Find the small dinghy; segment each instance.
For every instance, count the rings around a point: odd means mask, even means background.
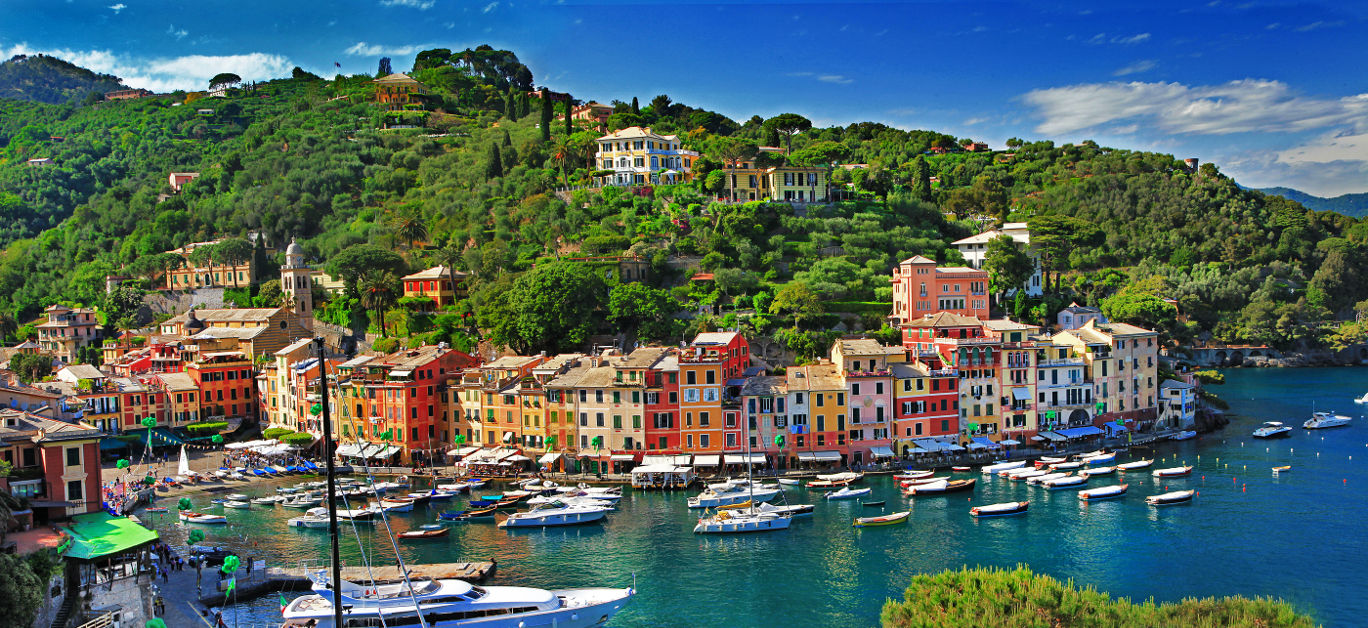
[[[400,540],[417,540],[437,538],[446,536],[450,530],[445,527],[439,527],[436,529],[428,529],[410,530],[402,532],[397,535]]]
[[[971,490],[975,487],[976,479],[951,480],[944,480],[934,483],[910,486],[903,492],[909,496],[930,496]]]
[[[225,496],[228,500],[237,501],[246,501],[249,499],[247,495],[238,493],[232,493]]]
[[[1146,503],[1152,506],[1166,506],[1180,504],[1190,502],[1196,494],[1196,490],[1183,490],[1181,491],[1174,491],[1162,494],[1146,497]]]
[[[1050,490],[1061,490],[1082,487],[1087,481],[1089,476],[1080,475],[1075,476],[1067,476],[1047,481],[1042,483],[1044,487]]]
[[[951,469],[955,472],[967,472],[971,471],[971,467],[967,466],[952,466]]]
[[[973,517],[980,518],[1010,516],[1024,514],[1027,510],[1030,502],[1024,501],[1022,502],[1008,502],[976,507],[971,508],[970,513]]]
[[[872,517],[861,517],[854,520],[853,526],[858,528],[893,525],[906,522],[910,515],[910,511],[903,511],[887,515]]]
[[[1119,498],[1125,495],[1128,485],[1126,484],[1121,484],[1080,491],[1078,494],[1079,499],[1083,501],[1098,501]]]
[[[209,524],[227,524],[227,518],[221,515],[215,515],[185,511],[179,513],[179,520],[186,523]]]
[[[907,471],[893,475],[894,480],[905,480],[918,479],[928,477],[934,474],[934,471],[930,470],[921,470],[917,471]]]
[[[1143,459],[1141,460],[1118,464],[1115,466],[1118,471],[1123,473],[1127,471],[1143,469],[1152,466],[1154,461],[1151,459]]]
[[[1067,457],[1056,457],[1044,456],[1032,463],[1037,468],[1043,468],[1053,464],[1061,463],[1067,461]]]
[[[831,500],[840,500],[853,499],[867,495],[871,493],[873,489],[867,488],[854,489],[847,486],[826,495],[826,499]]]
[[[168,511],[168,507],[149,507],[145,509],[146,512],[157,513],[164,513]]]
[[[1178,477],[1187,476],[1191,474],[1193,467],[1191,466],[1184,466],[1180,467],[1175,467],[1171,468],[1157,469],[1152,472],[1152,476],[1157,478]]]
[[[778,479],[778,484],[785,486],[797,486],[800,484],[800,480],[789,478]]]
[[[1277,474],[1290,471],[1292,467],[1289,465],[1283,465],[1285,466],[1272,467],[1272,473]]]
[[[227,501],[222,506],[226,508],[241,509],[250,509],[250,502],[231,500]]]
[[[1104,467],[1096,467],[1083,469],[1078,472],[1081,475],[1090,477],[1094,476],[1111,474],[1115,472],[1115,467],[1111,466],[1106,466]]]
[[[881,500],[877,501],[870,501],[862,502],[862,505],[866,507],[880,507],[885,506],[886,500]]]

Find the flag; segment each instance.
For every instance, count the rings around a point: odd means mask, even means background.
[[[281,613],[283,614],[288,604],[287,600],[284,598],[283,593],[278,593]]]
[[[236,587],[236,577],[234,577],[229,579],[227,586],[225,590],[225,597],[230,595]]]

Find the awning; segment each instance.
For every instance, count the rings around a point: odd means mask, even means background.
[[[516,438],[516,434],[511,431],[506,431],[503,436],[503,443],[509,443],[513,442]]]
[[[1115,433],[1127,432],[1128,428],[1123,425],[1118,425],[1114,423],[1109,423],[1105,425],[1110,432]]]
[[[477,446],[473,446],[471,447],[466,447],[451,449],[446,454],[459,457],[465,457],[481,449]]]
[[[1001,447],[997,444],[985,437],[974,437],[971,442],[973,443],[989,449],[998,449]]]
[[[382,446],[374,446],[374,448],[369,451],[364,453],[364,457],[369,458],[381,459],[389,457],[400,451],[400,448],[396,446],[387,444]]]
[[[30,507],[35,508],[66,508],[78,506],[78,504],[74,502],[55,500],[32,500],[28,502]]]
[[[111,555],[126,552],[157,541],[159,537],[157,533],[142,526],[125,517],[114,517],[105,512],[98,512],[74,516],[71,524],[64,529],[72,538],[72,542],[63,554],[64,558],[90,561]]]
[[[764,454],[755,453],[749,454],[728,454],[724,456],[724,460],[725,464],[746,464],[748,455],[750,464],[755,465],[766,465],[766,459]]]
[[[1062,442],[1067,440],[1067,438],[1055,432],[1042,432],[1038,434],[1045,439],[1054,442]]]
[[[672,460],[669,462],[676,466],[690,466],[692,456],[687,454],[677,455],[671,456]]]
[[[538,460],[538,464],[547,464],[551,463],[555,461],[563,455],[559,452],[549,452],[542,455]]]
[[[951,445],[947,443],[933,439],[919,439],[914,441],[917,446],[928,452],[936,452],[949,450]]]
[[[112,438],[103,438],[99,444],[99,449],[102,451],[108,451],[128,448],[128,443]]]
[[[720,462],[720,456],[716,455],[695,455],[693,459],[693,464],[696,466],[719,466]]]
[[[411,377],[413,371],[409,370],[394,370],[389,372],[389,376],[393,378],[404,377]]]
[[[876,458],[891,458],[896,456],[889,447],[877,446],[871,448],[871,455]]]
[[[948,451],[955,452],[960,452],[965,451],[965,447],[961,446],[957,444],[944,444],[944,449]]]
[[[519,454],[515,454],[515,455],[504,458],[503,461],[515,463],[518,462],[527,462],[531,461],[531,458],[527,456]]]
[[[1014,439],[1007,439],[999,442],[1000,445],[1005,446],[1014,446],[1019,445],[1022,443]]]
[[[641,464],[643,466],[666,465],[673,466],[673,462],[674,456],[666,455],[644,455]]]
[[[1021,401],[1025,401],[1029,402],[1031,399],[1031,394],[1028,387],[1017,387],[1012,390],[1013,399]]]
[[[839,462],[841,459],[841,455],[839,451],[818,451],[816,452],[812,452],[813,456],[813,461],[820,462]]]
[[[632,462],[636,457],[632,454],[611,454],[611,461],[616,462]]]
[[[1061,435],[1069,439],[1076,438],[1080,438],[1088,436],[1101,435],[1105,433],[1103,430],[1094,426],[1083,426],[1085,427],[1071,428],[1056,431]]]
[[[345,457],[354,457],[359,455],[362,446],[358,444],[346,444],[337,448],[336,453],[338,456]]]
[[[1038,442],[1047,440],[1047,438],[1038,434],[1031,437],[1030,436],[1030,440]]]
[[[668,464],[653,464],[649,465],[642,465],[638,466],[631,471],[633,475],[653,473],[670,473],[675,471],[675,466]]]

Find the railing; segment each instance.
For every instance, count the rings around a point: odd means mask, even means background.
[[[77,628],[104,628],[113,625],[119,616],[118,612],[110,611],[92,620],[78,626]]]

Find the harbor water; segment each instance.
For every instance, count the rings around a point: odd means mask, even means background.
[[[626,491],[619,508],[604,523],[578,527],[507,531],[488,523],[454,524],[448,537],[398,544],[406,563],[497,560],[498,570],[492,583],[550,588],[636,585],[640,592],[612,626],[873,626],[886,598],[900,598],[912,576],[970,565],[1029,566],[1034,570],[1135,600],[1234,595],[1282,597],[1326,626],[1361,625],[1368,614],[1368,600],[1361,593],[1368,534],[1359,523],[1368,517],[1368,422],[1352,399],[1368,390],[1368,369],[1253,369],[1228,371],[1226,385],[1212,388],[1230,403],[1234,421],[1222,431],[1154,449],[1155,468],[1191,464],[1197,468],[1189,478],[1155,479],[1147,472],[1093,478],[1090,487],[1129,483],[1124,499],[1089,504],[1079,501],[1076,490],[1048,490],[973,472],[980,485],[973,492],[913,499],[900,496],[889,477],[865,479],[884,508],[824,500],[824,492],[789,487],[788,502],[817,504],[814,516],[797,519],[787,531],[737,536],[703,536],[692,533],[697,512],[686,508],[685,495]],[[326,558],[326,531],[286,528],[285,521],[301,510],[255,506],[249,511],[228,511],[229,526],[203,526],[207,545],[223,545],[282,567]],[[342,528],[342,556],[349,565],[362,565],[362,549],[374,564],[395,564],[394,550],[382,524]],[[229,625],[279,625],[278,599],[274,595],[224,612]],[[972,505],[1025,500],[1032,502],[1026,516],[976,520],[967,513]],[[1318,431],[1300,428],[1314,407],[1353,415],[1352,426]],[[1168,490],[1197,489],[1200,495],[1191,504],[1158,509],[1145,505],[1143,497]],[[902,510],[913,513],[905,526],[853,529],[852,518]],[[394,533],[435,521],[438,509],[457,507],[455,502],[390,517]],[[183,545],[187,528],[170,515],[142,514],[170,543]],[[1249,436],[1265,420],[1280,420],[1297,427],[1290,437],[1266,442]],[[256,498],[279,483],[251,483],[238,490]],[[219,513],[203,494],[193,499],[198,510]],[[1119,455],[1118,463],[1140,457],[1136,452]],[[1293,469],[1275,476],[1270,468],[1283,465]],[[492,484],[479,493],[498,493],[502,486]]]

